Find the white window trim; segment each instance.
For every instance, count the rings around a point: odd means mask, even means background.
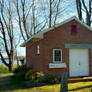
[[[57,64],[53,63],[49,63],[49,68],[66,68],[66,63],[59,63]]]
[[[40,53],[40,47],[41,46],[37,45],[37,55],[41,54]]]
[[[53,62],[56,63],[62,63],[62,49],[53,49]],[[55,58],[54,51],[56,50],[60,50],[61,52],[61,61],[54,61],[54,56]]]

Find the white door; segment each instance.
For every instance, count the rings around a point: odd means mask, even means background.
[[[73,48],[75,49],[70,49],[69,52],[69,69],[70,77],[84,76],[88,76],[89,74],[89,54],[88,49],[79,49],[75,48],[77,49]]]

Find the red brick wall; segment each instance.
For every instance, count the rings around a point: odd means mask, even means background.
[[[44,34],[44,39],[38,41],[31,45],[30,46],[30,42],[29,44],[26,48],[26,56],[27,66],[30,67],[32,65],[34,69],[42,71],[47,74],[52,74],[61,75],[61,73],[65,71],[69,73],[69,49],[64,47],[66,43],[72,44],[70,43],[75,44],[92,44],[92,32],[90,31],[86,28],[77,22],[73,20],[73,21],[67,23]],[[62,49],[63,56],[62,57],[62,61],[67,63],[67,68],[61,69],[63,68],[57,69],[49,69],[48,65],[49,63],[53,63],[53,53],[52,55],[53,48],[56,49],[54,48]],[[75,25],[73,24],[77,25],[77,33],[76,35],[72,35],[71,32],[71,26],[72,24]],[[89,61],[90,65],[89,63],[90,69],[90,73],[92,76],[92,51],[91,49],[89,50],[90,56],[89,54],[90,59]],[[37,55],[36,52],[36,46],[39,45],[40,45],[40,55]]]

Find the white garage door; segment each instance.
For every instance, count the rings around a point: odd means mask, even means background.
[[[88,76],[89,74],[89,56],[88,49],[70,49],[69,52],[69,67],[70,77],[84,76]]]

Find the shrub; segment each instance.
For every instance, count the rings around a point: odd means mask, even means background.
[[[30,69],[27,67],[25,66],[27,65],[21,65],[23,66],[18,66],[18,67],[14,69],[14,73],[25,72],[26,72]]]
[[[54,75],[47,75],[45,79],[47,83],[54,84],[54,83],[58,83],[59,81],[58,77]]]
[[[26,73],[25,78],[25,79],[31,81],[29,82],[36,83],[41,82],[44,76],[44,74],[42,72],[34,70],[30,70]]]
[[[24,75],[25,77],[25,72],[20,72],[14,75],[14,76],[16,80],[25,80]]]
[[[15,68],[14,72],[16,74],[14,75],[17,80],[25,80],[25,76],[26,72],[30,69],[28,68],[24,65],[21,66],[17,66],[19,67]]]

